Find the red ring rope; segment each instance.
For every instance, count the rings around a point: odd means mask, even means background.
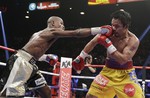
[[[106,65],[84,65],[87,67],[92,67],[96,68],[100,67],[104,67]],[[144,67],[142,66],[133,66],[134,68],[141,69]],[[145,67],[145,69],[150,69],[150,67]]]
[[[2,49],[7,50],[11,52],[15,52],[17,50],[10,48],[0,45],[0,49]],[[96,67],[94,68],[100,67],[104,67],[104,65],[85,65],[85,67]],[[141,69],[144,67],[142,66],[134,66],[134,68]],[[145,69],[150,69],[150,67],[145,67]],[[59,63],[58,66],[60,66]]]
[[[14,50],[14,49],[3,46],[0,45],[0,48],[6,50],[10,51],[11,52],[15,52],[17,50]]]

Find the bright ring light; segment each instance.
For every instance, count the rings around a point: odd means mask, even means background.
[[[36,4],[34,3],[30,3],[29,6],[29,10],[32,11],[36,9]]]

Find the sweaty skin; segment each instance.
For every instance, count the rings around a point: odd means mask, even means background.
[[[105,65],[102,69],[100,73],[96,76],[91,85],[86,96],[86,98],[114,98],[115,94],[118,98],[128,98],[132,96],[132,98],[144,98],[143,92],[141,87],[136,76],[135,69],[133,68],[133,64],[132,59],[136,52],[139,46],[139,39],[128,29],[130,25],[131,21],[131,17],[129,13],[125,11],[121,10],[118,10],[111,14],[112,21],[111,19],[112,34],[109,36],[105,36],[107,35],[100,33],[103,35],[98,34],[86,44],[86,45],[83,49],[78,57],[82,58],[81,60],[85,58],[94,48],[96,45],[100,45],[104,46],[107,50],[107,55]],[[135,89],[131,91],[130,92],[130,93],[123,91],[127,88],[125,86],[129,84],[133,86],[131,87]],[[81,64],[79,61],[78,65]]]
[[[137,37],[127,29],[125,28],[127,27],[123,27],[123,26],[119,20],[117,19],[112,19],[112,26],[114,30],[114,31],[113,35],[109,37],[113,44],[117,49],[117,51],[116,51],[112,54],[111,55],[107,53],[107,59],[113,58],[114,59],[118,62],[118,63],[123,64],[130,60],[132,60],[132,58],[137,50],[139,45],[139,41]],[[93,50],[93,49],[98,43],[98,36],[100,35],[95,36],[84,48],[83,51],[86,51],[84,52],[88,53]]]
[[[128,30],[128,28],[122,26],[121,21],[117,19],[112,19],[112,26],[114,31],[112,35],[112,36],[109,37],[109,38],[112,42],[114,46],[115,46],[117,50],[113,53],[111,54],[107,53],[107,59],[113,59],[119,63],[122,64],[128,63],[127,62],[132,60],[132,58],[137,50],[139,46],[139,41],[137,37],[132,33]],[[96,45],[99,44],[98,41],[98,39],[100,35],[99,34],[97,35],[84,47],[83,51],[87,53],[88,53],[93,50]],[[99,98],[94,95],[87,93],[86,98]],[[140,88],[139,89],[140,91]]]
[[[81,33],[80,34],[80,29],[69,31],[64,31],[64,24],[62,19],[58,17],[54,16],[48,19],[48,25],[46,29],[45,27],[45,29],[38,32],[34,33],[29,41],[23,48],[25,50],[33,56],[38,60],[51,46],[58,38],[63,37],[86,37],[90,35],[91,35],[90,29],[86,29]]]
[[[13,66],[13,68],[9,68],[4,71],[4,72],[7,71],[9,72],[7,74],[3,73],[4,74],[8,77],[8,82],[7,80],[3,83],[6,83],[3,88],[1,92],[0,91],[0,96],[24,96],[26,82],[27,84],[27,86],[34,85],[38,87],[34,90],[36,90],[42,98],[50,98],[51,94],[50,90],[44,78],[39,71],[35,63],[35,61],[33,58],[29,58],[33,56],[36,60],[40,60],[38,59],[46,54],[45,53],[58,38],[65,37],[86,37],[90,35],[91,35],[91,29],[81,29],[83,30],[81,34],[80,30],[81,31],[80,29],[72,30],[68,30],[64,31],[65,27],[64,26],[63,20],[59,17],[55,16],[52,16],[48,19],[47,24],[47,28],[44,29],[39,31],[39,32],[34,33],[27,44],[22,48],[24,50],[18,50],[16,54],[12,55],[10,59],[8,61],[8,65],[6,66]],[[12,81],[11,78],[10,80],[12,73],[14,76],[14,77]],[[36,81],[40,81],[42,83],[40,84],[36,83]],[[15,75],[14,74],[14,72],[19,73]],[[21,89],[21,92],[19,92],[19,89]],[[7,87],[9,85],[12,87]],[[18,74],[22,72],[22,74]],[[13,88],[10,90],[8,89]],[[24,60],[21,59],[25,58],[24,59]]]
[[[139,41],[137,37],[125,27],[123,27],[123,26],[119,20],[117,19],[112,19],[112,25],[114,29],[114,33],[110,38],[113,44],[117,49],[117,51],[113,54],[112,55],[108,54],[108,58],[112,58],[114,59],[121,64],[123,64],[130,60],[132,60],[132,59],[136,52],[139,46]]]

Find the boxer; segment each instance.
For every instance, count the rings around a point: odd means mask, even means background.
[[[52,16],[48,19],[47,24],[47,28],[44,29],[37,32],[33,34],[27,44],[20,49],[9,58],[7,62],[6,69],[2,72],[2,76],[0,80],[1,80],[2,84],[0,88],[2,88],[1,92],[1,96],[12,97],[20,97],[24,96],[27,88],[29,88],[33,90],[36,90],[42,98],[51,98],[51,95],[50,90],[42,74],[40,73],[36,64],[36,62],[46,52],[58,38],[67,37],[85,37],[98,34],[105,33],[109,32],[109,31],[108,27],[99,27],[99,29],[95,32],[91,33],[91,28],[87,29],[66,30],[64,30],[64,24],[63,20],[59,17],[55,16]],[[51,58],[45,58],[50,61],[50,63],[54,63],[52,62],[51,62]],[[84,32],[84,30],[88,31],[89,32]]]
[[[88,53],[92,51],[97,44],[100,45],[104,46],[107,50],[107,54],[106,61],[105,65],[99,74],[95,77],[86,96],[86,98],[114,98],[115,94],[118,98],[144,98],[144,95],[141,87],[136,76],[135,70],[133,67],[133,63],[132,59],[136,52],[139,46],[139,39],[128,29],[130,25],[131,21],[131,17],[129,13],[123,10],[119,10],[112,13],[111,17],[112,19],[111,24],[112,30],[108,30],[111,31],[104,34],[98,34],[89,42],[87,44],[81,52],[79,56],[72,62],[74,69],[78,70],[82,70],[84,66],[83,64],[83,60],[88,56]],[[97,32],[98,28],[95,28],[90,31],[93,33]]]

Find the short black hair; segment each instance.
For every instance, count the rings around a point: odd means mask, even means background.
[[[88,60],[92,59],[92,55],[88,55],[90,56],[85,57],[84,62],[86,62]]]
[[[130,25],[131,23],[131,17],[130,13],[127,12],[123,10],[118,10],[116,11],[111,14],[111,18],[114,19],[112,18],[117,19],[119,19],[125,28],[126,25],[127,29]]]

